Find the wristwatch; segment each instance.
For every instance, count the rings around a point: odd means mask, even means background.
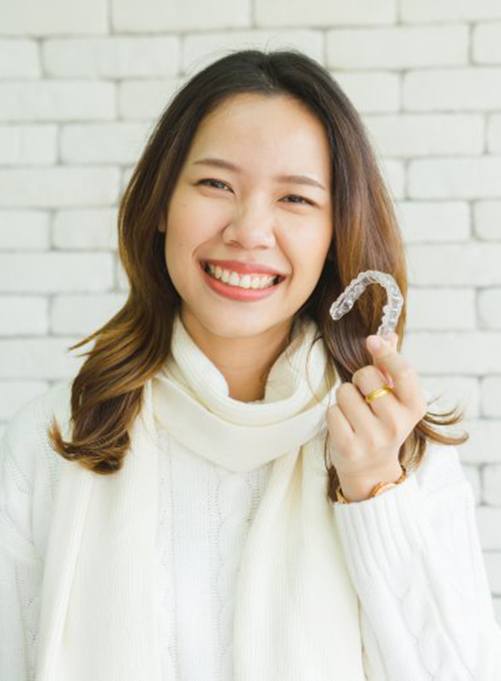
[[[391,488],[396,486],[402,482],[407,478],[407,474],[404,467],[401,463],[402,473],[398,480],[394,482],[385,482],[381,481],[376,484],[372,489],[367,499],[372,498]],[[354,503],[347,500],[342,493],[340,484],[337,486],[336,492],[336,496],[337,502],[347,504]]]

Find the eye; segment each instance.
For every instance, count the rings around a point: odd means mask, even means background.
[[[298,195],[289,195],[286,198],[292,197],[300,199],[300,202],[293,201],[292,203],[298,203],[302,202],[303,204],[314,205],[313,202]]]
[[[303,205],[316,205],[310,200],[298,195],[288,195],[284,198],[291,198],[299,199],[299,201],[292,201],[291,203]],[[228,188],[227,184],[219,180],[212,178],[206,178],[198,181],[196,184],[198,185],[200,184],[211,183],[223,185]],[[208,186],[213,186],[212,184]]]
[[[206,178],[208,179],[203,179],[197,182],[197,186],[198,184],[211,183],[218,183],[223,185],[227,187],[226,183],[223,182],[212,178]]]

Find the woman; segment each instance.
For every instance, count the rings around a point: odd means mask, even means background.
[[[405,297],[407,287],[404,250],[391,203],[358,114],[328,72],[300,52],[244,50],[227,55],[196,74],[177,93],[154,128],[122,198],[119,213],[119,253],[130,283],[129,298],[112,320],[72,348],[96,339],[77,376],[24,406],[9,423],[2,445],[0,678],[45,681],[297,680],[396,681],[427,678],[488,681],[501,678],[501,631],[496,624],[475,522],[473,492],[465,477],[455,445],[465,441],[434,430],[432,424],[453,425],[460,417],[430,413],[415,370],[399,353],[406,315],[401,314],[396,334],[377,348],[375,335],[385,301],[383,288],[370,286],[348,315],[333,323],[329,306],[362,269],[391,272]]]

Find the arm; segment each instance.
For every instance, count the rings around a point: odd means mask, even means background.
[[[29,423],[14,419],[9,425],[0,444],[0,680],[27,681],[33,677],[34,651],[37,627],[37,617],[42,573],[41,562],[31,538],[31,474],[23,465],[29,449],[26,439],[19,440],[19,428],[29,429]],[[18,446],[21,441],[25,446]]]
[[[360,601],[364,662],[369,681],[424,680],[442,676],[460,681],[496,681],[501,678],[501,629],[496,622],[476,524],[474,495],[462,469],[456,448],[429,443],[422,465],[406,481],[374,498],[348,504],[334,504],[334,512],[349,571]]]

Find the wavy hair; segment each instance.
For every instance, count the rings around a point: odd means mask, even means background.
[[[144,384],[161,368],[169,355],[174,319],[182,301],[167,272],[164,251],[165,233],[158,230],[194,136],[202,119],[232,96],[242,93],[258,93],[266,97],[291,96],[303,104],[323,123],[329,143],[332,174],[333,237],[317,286],[293,318],[308,316],[318,325],[318,337],[327,349],[329,374],[350,382],[353,372],[373,361],[365,346],[366,336],[377,331],[387,293],[379,286],[370,286],[350,312],[334,324],[329,314],[329,306],[360,271],[371,269],[392,273],[405,299],[396,330],[402,343],[406,318],[407,275],[404,248],[393,206],[360,116],[331,74],[321,65],[298,50],[263,51],[248,49],[233,51],[202,69],[177,90],[152,130],[120,200],[118,212],[118,254],[130,285],[127,300],[115,315],[94,332],[68,349],[72,350],[95,340],[71,386],[71,418],[73,426],[71,441],[64,441],[55,419],[47,430],[52,447],[62,456],[100,474],[110,474],[120,469],[130,443],[128,430],[141,409]],[[398,458],[407,469],[420,465],[427,439],[446,444],[460,444],[470,437],[467,433],[455,438],[432,427],[455,425],[464,415],[455,408],[443,413],[427,412],[402,445]],[[326,494],[334,502],[338,478],[335,468],[325,459],[327,474]]]

